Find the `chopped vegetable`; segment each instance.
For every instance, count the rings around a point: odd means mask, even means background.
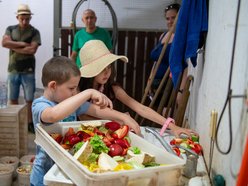
[[[148,153],[142,151],[137,146],[131,147],[131,141],[128,135],[129,129],[128,125],[121,125],[116,122],[109,122],[104,125],[97,125],[91,126],[89,121],[89,123],[87,126],[83,125],[80,126],[76,132],[74,128],[69,128],[60,144],[63,147],[77,159],[81,163],[89,170],[96,173],[100,173],[108,171],[115,171],[146,168],[144,166],[155,166],[160,165],[155,163],[155,157]],[[58,135],[54,135],[54,140],[56,140]],[[195,148],[192,145],[191,148]]]
[[[123,125],[122,127],[117,130],[113,133],[112,137],[116,139],[120,139],[124,138],[127,134],[129,130],[129,126],[127,125]]]
[[[83,146],[84,142],[80,141],[82,142],[79,142],[73,146],[74,154]]]
[[[140,154],[141,152],[141,151],[138,147],[134,146],[132,147],[130,147],[129,150],[130,150],[135,154]]]
[[[87,163],[96,163],[97,161],[98,156],[99,158],[99,154],[93,153],[91,153],[87,160]]]
[[[98,154],[102,153],[100,152],[108,153],[109,149],[98,135],[94,135],[90,140],[90,143],[92,147],[94,152]]]
[[[177,155],[180,156],[180,153],[185,153],[185,150],[180,148],[175,147],[178,145],[179,145],[188,149],[190,149],[194,151],[198,154],[200,154],[202,151],[203,150],[201,146],[197,141],[199,141],[199,137],[194,135],[192,135],[191,139],[187,138],[182,139],[178,138],[175,138],[170,141],[170,144]]]
[[[121,125],[118,123],[114,121],[109,122],[105,123],[105,126],[106,128],[111,130],[114,131],[119,130],[117,129],[121,128]]]
[[[129,163],[121,163],[117,165],[114,169],[114,171],[128,170],[129,170],[133,169],[133,165],[132,167]]]
[[[141,169],[145,167],[143,164],[136,161],[129,161],[129,164],[135,169]]]
[[[199,142],[199,136],[193,135],[192,134],[191,138],[193,142]]]
[[[150,162],[148,163],[144,163],[145,168],[146,167],[150,167],[159,166],[161,165],[155,162]]]
[[[124,161],[124,157],[122,156],[115,156],[112,158],[116,161]]]
[[[179,148],[175,147],[173,147],[173,149],[177,156],[180,156],[180,152]]]
[[[98,163],[99,167],[104,170],[114,170],[117,165],[118,165],[117,161],[116,161],[107,154],[102,152],[99,156]]]
[[[74,156],[77,160],[83,164],[87,161],[93,150],[92,146],[90,145],[88,141],[87,142],[83,144],[83,145],[74,155]]]

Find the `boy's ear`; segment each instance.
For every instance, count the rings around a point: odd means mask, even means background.
[[[56,89],[57,84],[56,81],[50,81],[48,84],[48,88],[51,89]]]

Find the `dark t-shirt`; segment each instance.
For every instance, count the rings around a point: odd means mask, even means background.
[[[9,55],[9,59],[8,72],[11,73],[34,73],[35,69],[35,56],[30,54],[23,54],[17,53],[14,51],[10,49]],[[10,36],[13,41],[22,41],[28,43],[35,42],[39,45],[41,45],[40,33],[37,29],[30,25],[31,26],[23,30],[20,29],[18,25],[13,25],[15,26],[9,26],[6,30],[5,34],[9,36]]]

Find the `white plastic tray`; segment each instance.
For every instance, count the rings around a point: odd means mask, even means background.
[[[131,146],[138,146],[142,150],[154,155],[157,163],[166,164],[166,166],[153,167],[136,170],[120,171],[116,172],[96,173],[91,172],[78,161],[70,154],[65,150],[54,140],[50,137],[49,133],[54,132],[63,134],[67,131],[69,127],[73,127],[75,130],[85,122],[79,121],[81,122],[67,122],[57,123],[50,125],[38,125],[36,132],[36,137],[35,142],[43,148],[63,171],[71,180],[71,181],[77,185],[109,185],[130,185],[131,182],[139,182],[139,180],[145,180],[147,179],[155,185],[176,185],[177,178],[180,177],[181,169],[185,163],[185,161],[169,153],[163,149],[159,148],[140,137],[132,133],[128,133],[131,139]],[[86,123],[93,122],[95,121],[86,121]],[[45,183],[45,184],[49,185],[49,183]]]
[[[66,185],[70,186],[74,185],[73,183],[59,167],[55,164],[53,166],[47,173],[44,177],[44,184],[47,185]]]

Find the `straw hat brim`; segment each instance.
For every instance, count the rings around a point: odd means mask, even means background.
[[[31,12],[27,11],[23,11],[19,12],[16,12],[16,15],[35,15]]]
[[[128,62],[128,58],[126,56],[116,55],[110,53],[106,55],[105,55],[98,59],[88,64],[83,66],[80,68],[81,76],[84,77],[89,78],[97,76],[100,72],[101,72],[109,65],[119,59],[123,61],[124,62]]]

